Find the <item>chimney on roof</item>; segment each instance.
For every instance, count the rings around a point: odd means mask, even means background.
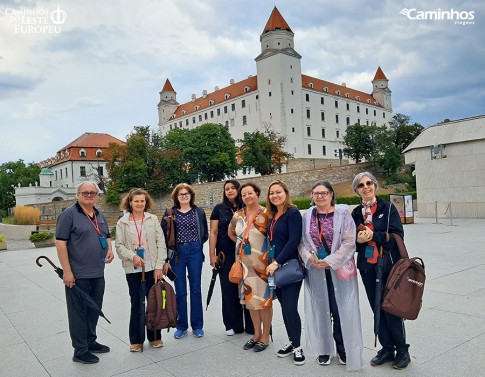
[[[196,100],[196,94],[192,94],[191,98],[192,100],[192,102]]]
[[[346,87],[346,83],[344,81],[341,85],[344,87]]]
[[[202,96],[204,99],[207,95],[207,90],[203,90],[202,95]]]
[[[230,85],[233,85],[235,83],[234,79],[230,79]]]
[[[248,78],[251,78],[252,76],[253,75],[248,75]]]
[[[215,87],[214,91],[218,91],[219,90],[219,86],[215,86]]]

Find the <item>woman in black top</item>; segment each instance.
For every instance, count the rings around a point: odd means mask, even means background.
[[[357,264],[368,299],[373,311],[375,310],[376,284],[376,276],[378,256],[379,251],[382,245],[384,253],[384,269],[382,279],[382,286],[385,286],[391,269],[400,258],[400,254],[396,243],[393,234],[405,237],[399,214],[394,205],[388,201],[378,198],[375,194],[378,188],[378,182],[374,175],[368,172],[362,172],[355,176],[352,185],[353,191],[362,198],[361,204],[354,209],[352,213],[356,226],[362,225],[366,228],[357,233]],[[404,320],[380,309],[378,336],[382,348],[370,362],[372,366],[377,366],[391,361],[393,369],[401,369],[406,368],[410,361],[409,346],[406,342]]]
[[[267,208],[268,212],[272,219],[268,227],[268,233],[271,245],[269,255],[270,259],[273,258],[273,262],[269,264],[266,270],[269,276],[273,275],[280,265],[284,264],[290,260],[298,258],[298,246],[301,240],[302,234],[302,217],[299,210],[291,202],[287,185],[278,180],[271,183],[268,189],[267,197],[269,202]],[[300,342],[302,326],[300,316],[298,312],[298,302],[302,281],[300,281],[280,288],[276,288],[276,295],[281,305],[284,323],[288,335],[289,341],[276,353],[280,357],[284,357],[293,355],[295,365],[302,365],[306,362]]]
[[[251,334],[255,333],[249,313],[240,302],[239,296],[238,285],[229,281],[229,272],[235,260],[235,243],[228,237],[228,226],[235,212],[242,208],[243,204],[238,191],[240,184],[237,180],[228,180],[224,183],[223,194],[223,201],[215,206],[210,217],[210,230],[209,245],[210,263],[213,268],[216,266],[217,257],[221,251],[225,254],[225,259],[224,267],[219,273],[222,297],[222,314],[227,336],[231,336],[237,333],[241,333],[245,331]]]

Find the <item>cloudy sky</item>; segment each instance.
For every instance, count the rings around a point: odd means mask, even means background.
[[[203,90],[213,91],[215,86],[226,87],[230,79],[241,80],[256,73],[255,57],[261,52],[259,38],[275,4],[295,34],[295,49],[302,57],[302,70],[304,74],[371,93],[371,81],[378,66],[383,68],[393,94],[393,111],[411,116],[411,121],[427,126],[446,119],[457,119],[485,114],[485,6],[483,1],[433,0],[424,1],[404,0],[299,0],[146,0],[28,1],[0,0],[0,163],[22,159],[26,162],[37,162],[50,157],[84,132],[105,132],[123,140],[137,125],[148,125],[156,129],[159,93],[166,79],[170,79],[180,104],[189,101],[193,93],[200,97]],[[418,19],[421,11],[456,11],[454,20]]]

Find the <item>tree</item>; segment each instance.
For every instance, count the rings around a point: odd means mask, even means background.
[[[19,184],[23,187],[29,186],[29,184],[34,184],[38,181],[41,168],[33,162],[25,166],[24,160],[20,160],[13,162],[7,162],[0,165],[0,209],[5,216],[9,208],[15,207],[15,187]]]
[[[227,177],[234,177],[237,169],[236,152],[235,141],[230,134],[226,127],[220,124],[212,124],[208,123],[191,130],[178,128],[171,131],[164,137],[164,149],[167,151],[181,151],[183,160],[186,165],[187,179],[188,183],[223,180]]]
[[[345,147],[343,151],[345,155],[351,158],[357,163],[361,162],[363,158],[369,155],[371,150],[371,137],[369,131],[368,126],[362,125],[357,123],[347,127],[346,133],[343,139],[344,139]]]
[[[410,124],[410,117],[403,114],[398,113],[394,115],[389,123],[391,128],[394,132],[394,144],[401,153],[425,128],[419,123]]]
[[[292,154],[284,151],[286,141],[286,137],[281,135],[273,130],[269,125],[264,125],[264,131],[244,132],[244,138],[239,140],[241,144],[240,148],[240,153],[241,163],[238,165],[243,169],[243,173],[250,172],[253,168],[257,174],[265,175],[274,174],[278,172],[281,173],[283,164],[287,162],[288,159],[292,158]]]

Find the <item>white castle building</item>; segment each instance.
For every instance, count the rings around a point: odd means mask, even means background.
[[[263,129],[267,126],[287,137],[286,151],[293,154],[296,159],[339,159],[338,150],[343,148],[343,139],[347,126],[357,123],[368,125],[375,124],[380,126],[388,123],[392,116],[391,92],[388,86],[388,80],[379,66],[372,82],[372,93],[365,93],[348,87],[344,84],[339,85],[302,74],[300,61],[301,57],[295,49],[293,32],[275,6],[260,38],[261,46],[261,54],[255,58],[257,75],[238,82],[231,80],[229,86],[222,88],[216,87],[212,93],[205,91],[198,99],[194,93],[190,102],[182,104],[177,103],[176,93],[168,79],[162,89],[158,106],[159,124],[160,132],[162,136],[174,128],[184,128],[191,129],[206,123],[216,123],[226,125],[234,139],[242,139],[245,132],[252,132]]]

